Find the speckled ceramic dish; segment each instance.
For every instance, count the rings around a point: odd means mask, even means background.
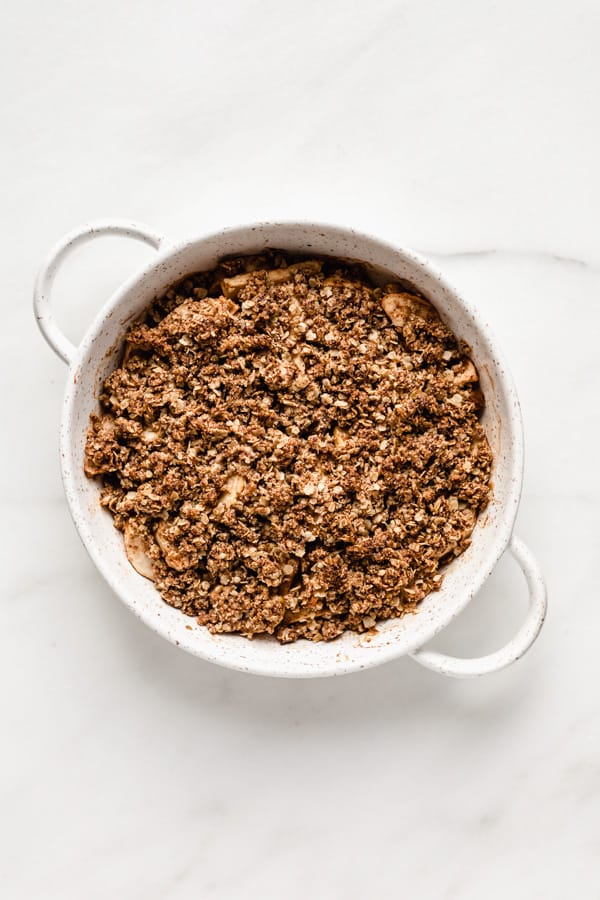
[[[523,454],[522,422],[516,391],[497,346],[485,324],[434,269],[416,254],[347,228],[301,222],[264,223],[233,228],[175,244],[134,223],[110,221],[90,224],[68,235],[53,248],[41,268],[35,288],[34,307],[44,338],[69,367],[60,432],[62,476],[72,517],[91,558],[120,599],[153,630],[182,649],[210,661],[247,672],[282,677],[335,676],[373,666],[407,654],[420,663],[439,672],[456,676],[482,675],[514,663],[533,643],[545,620],[546,596],[542,574],[528,549],[512,534],[522,486]],[[448,566],[441,590],[424,599],[417,614],[379,624],[376,635],[345,634],[329,644],[300,641],[285,646],[270,638],[248,640],[238,635],[214,635],[162,601],[153,584],[139,575],[125,558],[122,535],[114,529],[111,515],[98,505],[99,484],[86,478],[82,469],[89,414],[96,408],[99,385],[118,362],[126,326],[158,295],[185,274],[213,267],[223,254],[252,254],[267,247],[362,260],[389,279],[407,279],[435,305],[452,331],[470,344],[486,401],[483,423],[494,454],[493,500],[477,522],[469,549]],[[100,235],[121,235],[146,242],[158,250],[155,259],[116,292],[96,317],[78,348],[72,345],[57,326],[48,303],[55,273],[71,249]],[[511,641],[497,652],[475,659],[457,659],[425,648],[426,643],[446,626],[472,599],[507,548],[512,552],[524,572],[529,592],[529,606],[525,621]]]

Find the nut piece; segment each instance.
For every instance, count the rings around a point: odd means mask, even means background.
[[[135,528],[132,521],[128,521],[125,526],[124,531],[124,542],[126,554],[129,561],[135,570],[144,577],[150,580],[154,580],[154,573],[153,564],[147,552],[147,544],[139,533]]]
[[[401,293],[390,293],[383,296],[381,300],[382,307],[392,322],[396,327],[403,327],[411,316],[416,316],[430,322],[438,320],[439,316],[432,304],[422,298],[405,292]]]
[[[246,484],[246,479],[240,475],[233,475],[228,477],[223,487],[223,489],[218,501],[217,505],[228,507],[235,503],[238,497],[243,490]]]

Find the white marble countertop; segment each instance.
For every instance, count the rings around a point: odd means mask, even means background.
[[[555,900],[600,898],[600,607],[594,561],[598,559],[600,334],[599,7],[596,0],[435,0],[349,4],[341,0],[176,2],[41,3],[7,0],[2,35],[3,321],[0,337],[2,392],[0,675],[0,883],[6,900],[249,898],[413,898],[417,900]],[[136,621],[105,585],[86,555],[70,522],[58,475],[57,428],[65,371],[36,331],[29,303],[34,272],[50,244],[75,225],[104,215],[134,218],[172,235],[272,216],[318,218],[350,224],[427,252],[473,303],[483,308],[512,364],[526,418],[527,466],[518,530],[544,564],[551,608],[543,634],[527,656],[509,670],[473,682],[446,680],[406,660],[345,678],[302,682],[268,680],[222,670],[179,652]],[[149,253],[147,248],[109,238],[79,252],[57,282],[57,313],[74,340],[106,297]],[[466,656],[492,650],[510,636],[525,608],[525,588],[513,563],[503,559],[480,596],[435,644]]]

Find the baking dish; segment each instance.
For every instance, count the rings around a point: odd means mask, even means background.
[[[367,668],[407,654],[419,663],[441,673],[458,677],[480,675],[504,668],[522,656],[537,637],[546,615],[546,589],[538,563],[513,531],[522,488],[523,464],[522,420],[516,391],[499,349],[477,311],[469,306],[434,268],[417,254],[348,228],[305,222],[268,222],[231,228],[172,244],[148,228],[135,223],[113,220],[88,224],[66,235],[49,253],[39,272],[34,291],[35,316],[46,341],[69,367],[60,428],[61,469],[66,496],[76,528],[94,563],[117,595],[150,628],[180,648],[212,662],[250,673],[286,677],[332,676]],[[89,413],[96,408],[99,385],[119,361],[123,335],[129,323],[161,292],[188,273],[213,267],[221,255],[253,253],[272,246],[295,253],[321,254],[362,260],[383,278],[408,280],[435,305],[448,326],[471,346],[486,401],[483,423],[494,454],[492,502],[477,522],[469,549],[448,566],[441,590],[427,596],[416,614],[379,624],[375,635],[346,633],[331,643],[298,642],[284,646],[267,637],[250,640],[237,635],[216,635],[162,601],[153,584],[137,574],[125,556],[122,535],[113,527],[111,515],[98,505],[99,484],[84,477],[83,460]],[[157,250],[156,257],[117,290],[96,316],[78,347],[73,346],[57,325],[50,306],[52,284],[58,268],[72,249],[101,235],[119,235],[145,242]],[[499,651],[474,659],[459,659],[428,649],[424,646],[468,604],[508,548],[525,574],[529,603],[525,619],[515,636]]]

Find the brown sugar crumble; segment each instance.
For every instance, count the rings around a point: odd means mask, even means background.
[[[478,513],[489,503],[492,453],[479,420],[484,402],[469,351],[447,328],[432,305],[407,285],[374,286],[361,266],[329,258],[298,260],[274,250],[259,255],[222,260],[214,270],[192,274],[162,295],[127,332],[122,364],[105,379],[100,398],[101,413],[91,415],[85,458],[85,474],[102,479],[101,501],[122,533],[128,558],[139,573],[153,580],[164,600],[216,633],[271,634],[284,644],[302,637],[316,641],[333,639],[345,630],[368,632],[378,621],[416,611],[420,600],[441,586],[444,565],[467,548]]]

